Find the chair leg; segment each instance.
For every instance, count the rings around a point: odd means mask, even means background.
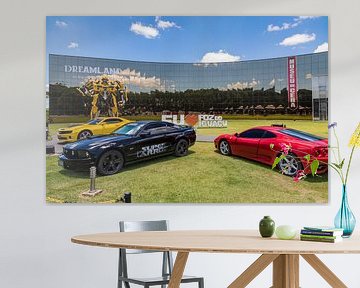
[[[122,288],[122,280],[119,279],[119,277],[123,275],[122,268],[122,254],[120,249],[119,248],[119,253],[118,268],[118,286],[116,287],[121,288]]]
[[[200,279],[198,283],[198,287],[200,288],[204,288],[204,279]]]

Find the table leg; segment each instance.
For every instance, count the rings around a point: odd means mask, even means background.
[[[188,258],[189,252],[178,252],[176,258],[173,269],[168,287],[169,288],[178,288],[180,287],[181,279],[182,279],[186,264]]]
[[[282,255],[263,254],[252,264],[234,281],[227,288],[244,288],[255,278],[273,261],[273,286],[270,288],[299,288],[299,255],[295,254],[280,254]],[[347,288],[347,287],[316,255],[310,254],[302,254],[301,256],[318,272],[331,287],[336,288]]]
[[[299,288],[299,255],[287,254],[281,254],[278,258],[274,260],[273,265],[273,284],[272,288]]]
[[[280,255],[277,254],[263,254],[242,273],[239,277],[228,286],[228,288],[243,288],[245,287],[256,277],[270,264]]]
[[[329,269],[316,255],[312,254],[302,254],[301,256],[316,270],[331,287],[338,288],[347,288],[347,286]]]

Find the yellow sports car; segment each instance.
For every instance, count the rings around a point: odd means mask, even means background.
[[[73,142],[82,139],[86,138],[93,135],[104,135],[109,134],[128,123],[133,122],[124,118],[116,117],[107,117],[105,118],[99,118],[93,119],[86,123],[66,128],[62,128],[58,129],[57,138],[58,136],[58,142]]]

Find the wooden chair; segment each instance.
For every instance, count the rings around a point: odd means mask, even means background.
[[[123,282],[125,287],[126,288],[131,288],[130,284],[134,284],[142,286],[145,288],[149,288],[151,286],[160,286],[164,288],[168,285],[172,271],[173,265],[172,253],[168,251],[165,252],[144,250],[126,249],[119,249],[118,283],[118,288],[122,288]],[[143,278],[135,277],[128,277],[127,260],[127,254],[141,254],[143,253],[163,253],[162,268],[162,273],[160,277]],[[149,231],[168,231],[168,222],[165,220],[160,220],[158,221],[120,221],[120,232]],[[204,288],[204,280],[202,277],[186,276],[184,275],[180,283],[198,283],[198,288]]]

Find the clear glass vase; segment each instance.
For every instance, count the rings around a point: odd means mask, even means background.
[[[341,206],[335,218],[334,223],[335,227],[337,228],[341,228],[344,230],[343,233],[343,237],[350,237],[352,234],[354,230],[356,224],[356,220],[354,215],[351,210],[348,203],[347,190],[347,189],[346,185],[343,185],[342,192],[342,197]]]

